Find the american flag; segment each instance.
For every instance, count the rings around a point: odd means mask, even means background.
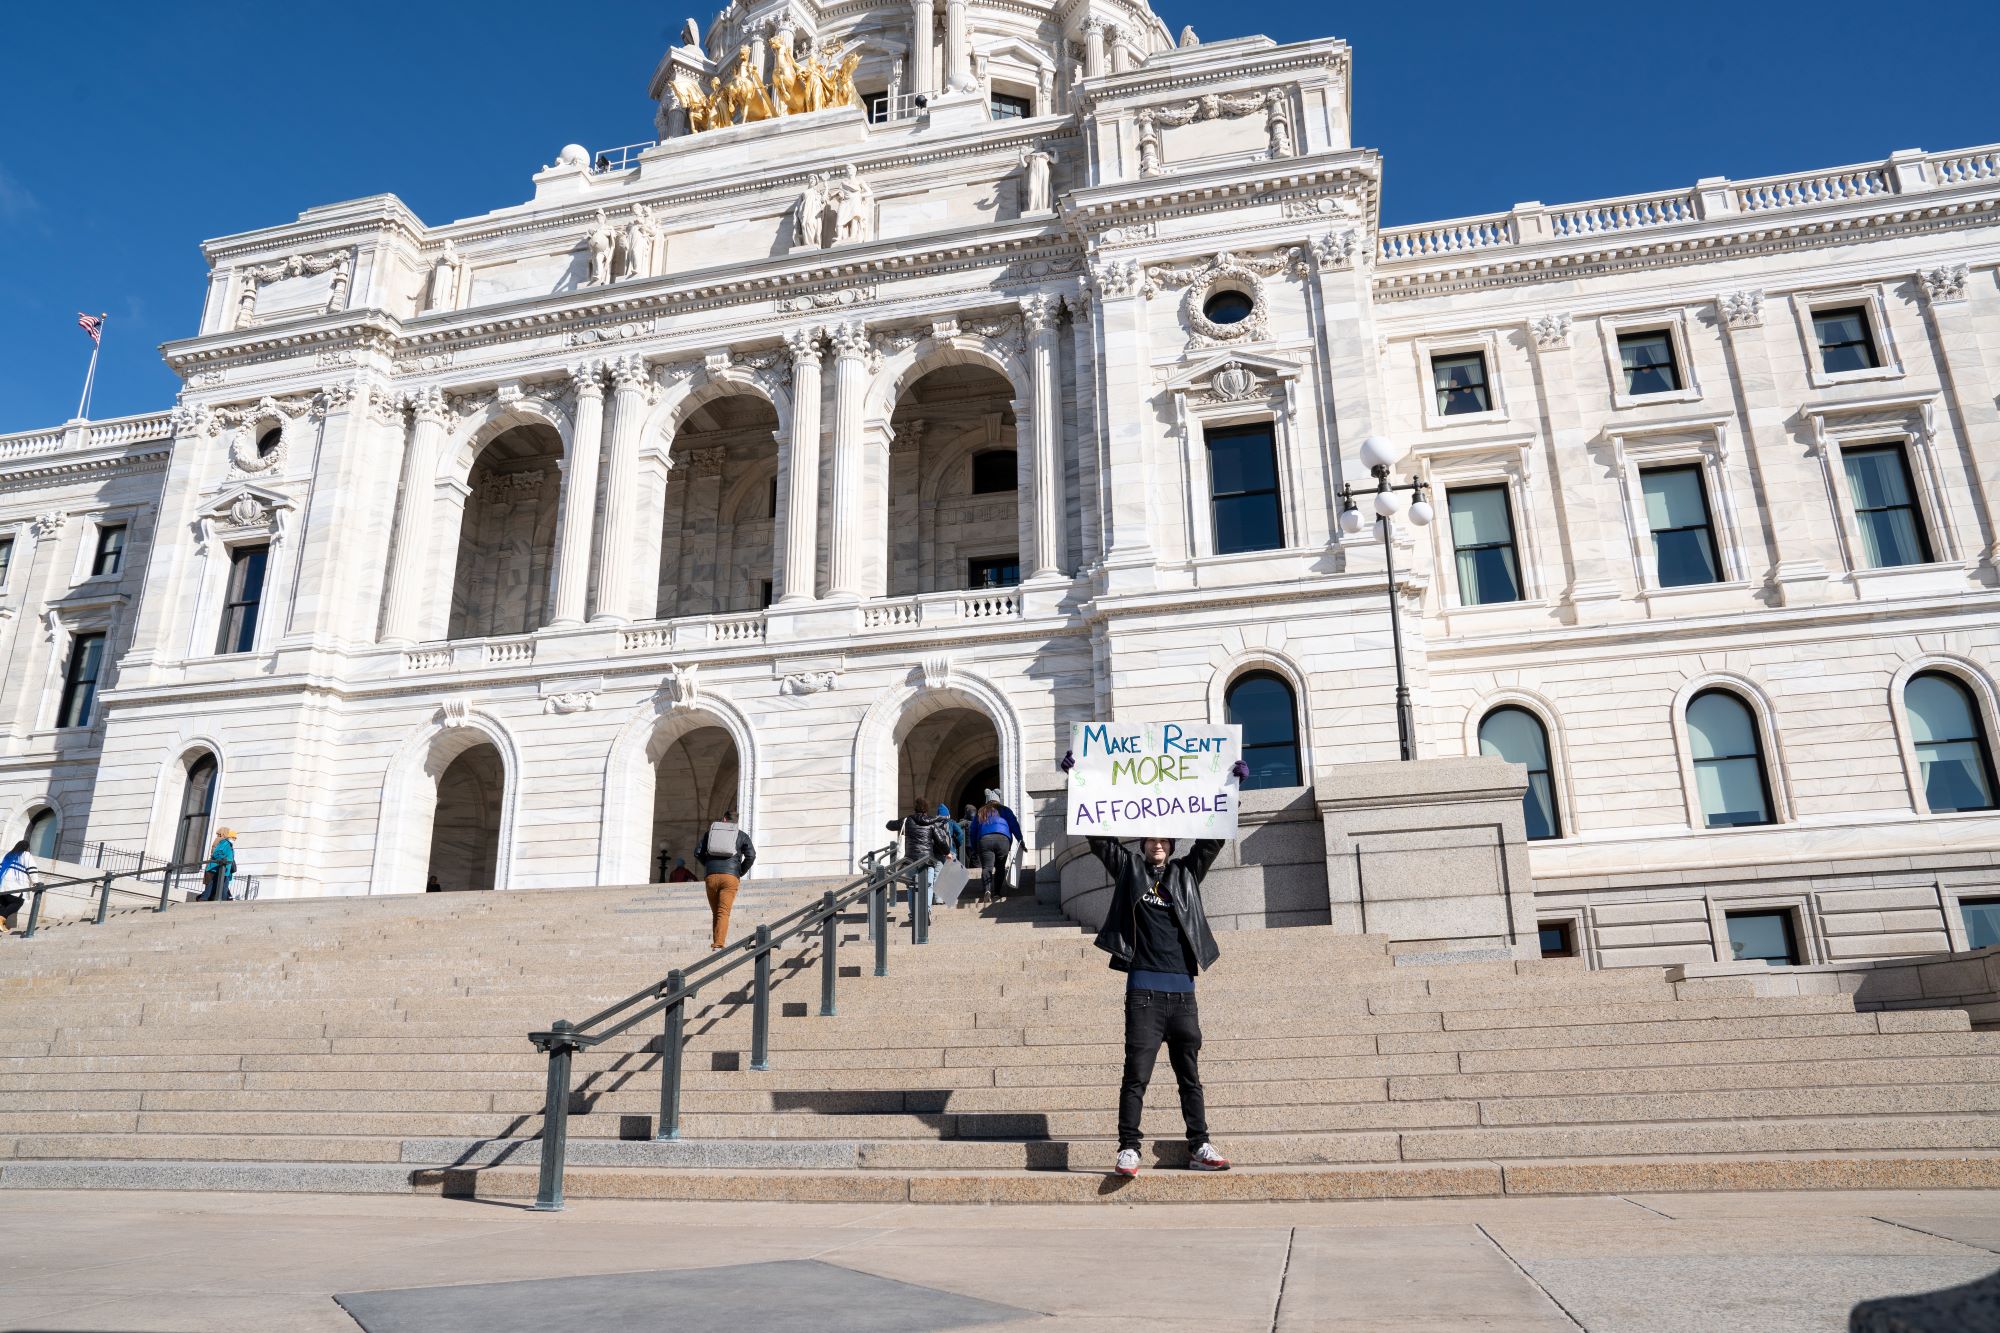
[[[103,322],[108,316],[104,314],[92,316],[79,312],[77,317],[79,326],[90,335],[94,344],[101,344],[101,333]]]

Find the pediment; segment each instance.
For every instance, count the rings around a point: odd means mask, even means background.
[[[1171,392],[1185,392],[1212,387],[1215,376],[1234,366],[1248,373],[1256,383],[1246,388],[1242,394],[1229,394],[1224,396],[1248,396],[1266,382],[1273,380],[1283,381],[1297,378],[1303,370],[1297,363],[1261,355],[1233,351],[1211,355],[1193,363],[1167,380],[1165,387]]]

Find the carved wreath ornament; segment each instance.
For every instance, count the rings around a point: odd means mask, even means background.
[[[1268,310],[1262,283],[1257,272],[1225,253],[1194,279],[1184,295],[1183,306],[1187,324],[1197,340],[1219,343],[1259,340],[1267,336]],[[1216,291],[1237,291],[1250,299],[1253,308],[1245,319],[1229,324],[1218,324],[1207,317],[1203,308]]]

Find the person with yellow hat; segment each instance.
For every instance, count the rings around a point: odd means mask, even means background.
[[[216,840],[203,870],[204,889],[197,901],[232,900],[229,884],[234,875],[236,867],[234,847],[235,831],[227,827],[218,829]]]

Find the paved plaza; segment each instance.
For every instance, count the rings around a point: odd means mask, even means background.
[[[788,1330],[1076,1329],[1099,1333],[1483,1330],[1493,1333],[1843,1330],[1855,1301],[1970,1284],[2000,1268],[2000,1193],[1975,1191],[1599,1197],[1077,1208],[578,1202],[562,1215],[536,1215],[514,1205],[429,1198],[18,1191],[0,1212],[0,1329],[167,1333],[178,1331],[503,1333],[557,1327]]]

